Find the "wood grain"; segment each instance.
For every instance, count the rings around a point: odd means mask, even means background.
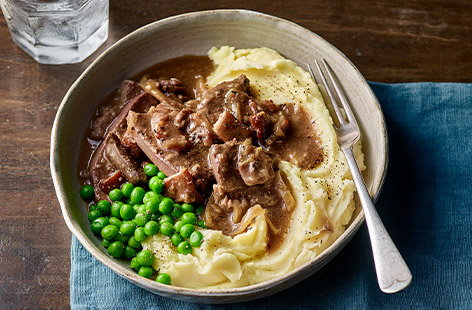
[[[117,40],[140,26],[165,17],[186,12],[219,8],[242,8],[260,11],[291,20],[321,35],[345,53],[369,80],[388,82],[434,81],[457,82],[472,82],[472,2],[452,0],[408,1],[389,0],[379,1],[276,1],[272,0],[250,1],[223,0],[216,3],[208,1],[160,1],[112,0],[110,10],[110,34],[106,44],[81,64],[60,66],[39,65],[12,43],[4,18],[0,18],[0,120],[0,195],[3,199],[0,211],[0,308],[69,308],[70,234],[62,218],[49,173],[49,142],[51,126],[60,101],[71,84],[96,56]]]

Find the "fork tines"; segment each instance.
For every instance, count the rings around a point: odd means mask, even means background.
[[[315,61],[322,84],[328,95],[332,106],[335,113],[340,126],[346,125],[348,123],[352,123],[358,125],[346,98],[330,67],[324,58],[321,59],[324,71],[327,73],[329,80],[331,84],[334,88],[334,92],[329,85],[318,60],[316,58]],[[315,76],[312,70],[310,65],[308,63],[308,69],[313,78],[316,82]],[[341,103],[343,109],[345,114],[341,109],[336,98],[337,97]]]

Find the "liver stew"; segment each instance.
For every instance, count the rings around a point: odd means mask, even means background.
[[[265,213],[269,231],[269,250],[276,249],[288,227],[295,201],[277,164],[281,160],[286,160],[302,168],[312,168],[321,162],[323,154],[310,117],[302,108],[292,104],[276,105],[271,101],[258,100],[251,95],[248,78],[242,75],[231,81],[224,82],[208,90],[204,81],[212,69],[212,63],[207,57],[183,56],[154,66],[139,75],[140,82],[124,81],[114,95],[98,109],[88,136],[89,141],[99,145],[94,151],[83,175],[96,189],[96,199],[107,199],[108,192],[126,181],[133,183],[146,182],[142,166],[151,161],[168,176],[164,181],[166,195],[181,203],[205,203],[206,207],[202,217],[209,228],[220,230],[225,234],[232,236],[243,232],[257,215]]]

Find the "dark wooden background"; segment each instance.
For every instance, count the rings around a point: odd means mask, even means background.
[[[221,8],[244,8],[272,14],[295,22],[321,35],[345,53],[369,80],[387,82],[436,81],[455,82],[472,82],[472,2],[452,0],[408,1],[389,0],[335,1],[331,0],[287,1],[266,0],[256,1],[163,1],[113,0],[110,5],[110,34],[106,44],[80,65],[40,66],[12,43],[4,18],[0,18],[0,262],[0,308],[69,308],[70,234],[62,218],[51,180],[49,168],[49,143],[51,126],[59,104],[67,89],[92,60],[114,42],[138,27],[159,19],[184,12]]]

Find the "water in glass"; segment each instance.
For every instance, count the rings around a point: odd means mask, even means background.
[[[20,47],[38,62],[46,64],[60,64],[81,62],[97,49],[108,37],[108,20],[109,0],[0,0],[0,4],[13,40]]]

